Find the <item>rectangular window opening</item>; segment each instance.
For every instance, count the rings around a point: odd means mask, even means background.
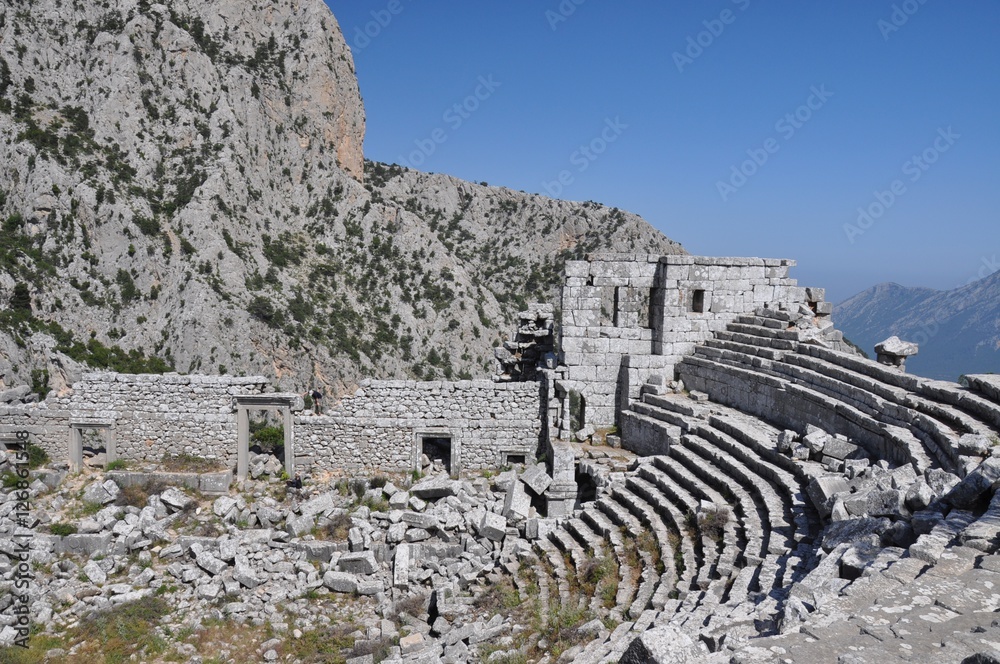
[[[699,290],[693,290],[692,301],[692,312],[699,313],[705,313],[705,290]]]

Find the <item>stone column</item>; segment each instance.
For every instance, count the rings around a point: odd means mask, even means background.
[[[70,425],[69,448],[69,463],[71,471],[81,471],[83,464],[82,441],[82,430],[77,426]]]
[[[118,456],[117,447],[117,439],[115,430],[113,426],[109,426],[105,431],[105,437],[106,461],[109,465],[113,461],[117,460]]]
[[[237,462],[237,481],[247,480],[248,474],[249,446],[249,416],[248,409],[243,406],[237,406],[237,413],[238,439]]]
[[[285,471],[289,478],[293,478],[295,474],[295,469],[294,450],[293,443],[294,439],[293,432],[293,420],[291,410],[288,406],[282,409],[283,421],[284,441]]]

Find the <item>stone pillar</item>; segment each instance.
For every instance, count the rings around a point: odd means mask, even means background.
[[[295,474],[295,469],[294,448],[293,443],[294,439],[293,432],[293,420],[290,407],[282,408],[284,436],[284,441],[285,471],[289,478],[293,478]]]
[[[562,517],[570,515],[575,508],[578,489],[575,479],[576,465],[575,451],[572,445],[567,443],[553,442],[550,447],[551,457],[551,471],[552,481],[545,493],[547,505],[547,517]]]
[[[69,450],[69,460],[70,470],[75,472],[81,470],[83,465],[82,438],[82,431],[79,427],[70,425]]]
[[[249,415],[247,407],[239,406],[237,410],[238,439],[237,462],[237,481],[243,481],[247,479],[248,475],[249,447]]]
[[[117,439],[114,427],[109,427],[104,430],[105,436],[106,463],[109,464],[113,461],[117,460],[118,456],[117,447]]]

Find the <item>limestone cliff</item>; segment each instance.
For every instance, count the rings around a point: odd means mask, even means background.
[[[0,271],[0,370],[6,383],[29,382],[58,388],[75,377],[83,364],[120,369],[263,373],[286,389],[301,390],[312,381],[345,388],[362,376],[430,378],[489,375],[491,345],[527,299],[555,299],[564,260],[592,250],[683,251],[636,216],[594,204],[574,204],[363,162],[365,120],[352,58],[335,19],[321,0],[175,2],[38,0],[6,3],[0,10]]]

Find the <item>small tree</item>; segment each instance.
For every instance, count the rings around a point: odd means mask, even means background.
[[[30,317],[32,309],[30,290],[26,284],[19,282],[14,286],[10,302],[10,309],[14,311],[26,313]]]

